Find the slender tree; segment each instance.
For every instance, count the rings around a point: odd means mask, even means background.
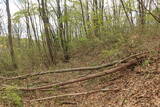
[[[12,33],[12,23],[11,25],[12,21],[11,23],[11,17],[9,4],[9,0],[6,0],[6,4],[5,2],[6,6],[6,8],[8,20],[8,39],[9,47],[9,51],[11,56],[12,62],[14,69],[17,69],[18,68],[16,62],[15,55],[13,47]]]
[[[139,16],[139,23],[141,27],[142,33],[143,31],[143,30],[145,23],[145,10],[144,6],[145,4],[144,0],[137,0],[138,2]]]
[[[127,11],[124,3],[123,0],[120,0],[121,3],[126,16],[129,23],[132,28],[133,24],[133,21],[130,20],[129,15]]]
[[[56,51],[54,46],[53,43],[54,42],[52,38],[52,33],[50,25],[49,18],[47,14],[47,1],[45,0],[41,0],[41,2],[38,0],[39,5],[39,9],[42,20],[44,25],[44,29],[46,38],[47,45],[49,53],[49,57],[50,61],[52,64],[56,64],[56,52],[54,51]]]
[[[92,10],[93,14],[93,22],[94,32],[94,36],[98,37],[99,35],[99,28],[98,15],[98,1],[97,0],[93,0],[93,8],[92,6],[93,12]]]
[[[58,35],[59,33],[62,48],[64,57],[64,61],[67,62],[68,62],[69,58],[68,47],[67,43],[68,39],[67,41],[68,33],[68,26],[67,19],[68,21],[67,16],[67,12],[66,1],[63,2],[65,2],[64,5],[65,9],[64,7],[65,11],[64,9],[64,16],[61,10],[61,5],[60,7],[61,3],[60,0],[56,0],[57,6],[57,12],[58,26]],[[61,20],[64,18],[62,17],[65,17],[65,21]]]
[[[82,0],[78,0],[80,1],[81,11],[83,21],[83,25],[86,36],[88,36],[87,31],[87,29],[86,24],[84,11],[83,6]]]

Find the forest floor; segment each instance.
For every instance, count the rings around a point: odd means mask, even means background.
[[[93,79],[82,82],[75,83],[70,85],[59,87],[56,88],[52,90],[45,90],[26,96],[27,100],[42,98],[53,96],[78,93],[89,92],[95,90],[106,89],[109,91],[95,92],[97,93],[83,95],[55,98],[51,100],[45,100],[41,102],[35,102],[27,103],[27,107],[31,106],[32,105],[39,107],[42,105],[45,107],[160,107],[160,68],[157,71],[156,68],[157,64],[160,66],[160,62],[159,62],[151,64],[148,64],[144,66],[138,66],[132,71],[129,69],[124,71],[109,75],[98,78]],[[48,82],[47,84],[51,84],[54,80],[55,83],[59,82],[63,82],[72,79],[85,76],[87,75],[106,70],[105,67],[104,69],[95,71],[86,71],[76,72],[57,74],[51,75],[41,76],[33,80],[28,81],[27,84],[31,84],[31,81],[35,81],[31,85],[43,85],[43,83]],[[79,55],[74,58],[70,62],[69,64],[60,64],[58,68],[64,67],[69,68],[84,66],[88,66],[92,64],[97,65],[97,64],[101,64],[105,62],[105,60],[101,59],[101,57],[97,51],[94,52],[94,54],[85,56]],[[78,56],[82,56],[80,60]],[[155,72],[159,72],[159,73],[153,73]]]
[[[46,107],[160,107],[160,69],[158,69],[158,74],[154,74],[155,68],[155,64],[153,64],[147,67],[136,67],[134,71],[126,70],[128,71],[118,72],[118,73],[107,76],[102,76],[104,77],[97,78],[83,82],[75,83],[70,85],[59,87],[56,89],[48,91],[49,90],[44,90],[39,92],[30,94],[27,96],[27,100],[41,98],[56,95],[60,95],[74,93],[88,92],[93,90],[106,89],[109,91],[99,92],[91,94],[77,96],[65,97],[56,98],[51,100],[45,100],[41,102],[36,102],[28,103],[27,102],[26,107],[31,107],[29,106],[33,105],[37,107],[43,106]],[[74,78],[78,75],[78,77],[82,76],[86,73],[83,72],[78,74],[74,73],[69,73],[68,75],[64,74],[60,74],[52,76],[42,77],[38,78],[37,80],[42,82],[45,81],[50,81],[54,79],[57,81],[65,81]],[[149,73],[144,73],[146,72],[151,72]],[[100,72],[98,71],[93,71],[96,72]],[[159,64],[160,66],[160,61]]]
[[[51,88],[53,89],[49,89],[38,91],[32,91],[23,93],[22,98],[25,107],[160,107],[160,61],[150,64],[136,66],[134,70],[129,69],[109,75],[97,78],[91,79],[86,81],[70,84],[65,86],[55,87]],[[79,77],[83,77],[87,75],[92,74],[106,70],[107,68],[103,68],[105,69],[90,71],[86,71],[74,72],[55,74],[50,74],[39,76],[34,77],[18,81],[19,80],[12,81],[13,84],[17,84],[20,86],[25,86],[34,87],[52,84],[62,82]],[[88,48],[85,52],[73,54],[72,60],[68,63],[61,63],[50,69],[69,68],[99,65],[109,61],[103,58],[101,54],[100,46],[93,49]],[[100,90],[105,88],[105,91],[100,91],[92,93],[80,95],[67,96],[50,99],[51,100],[34,101],[34,99],[44,98],[52,96],[80,93],[93,91],[96,90]],[[157,40],[155,43],[151,42],[150,45],[154,44],[159,43]],[[11,84],[11,81],[7,81],[6,84]],[[114,57],[111,61],[115,61]],[[46,69],[41,69],[42,72]],[[144,44],[146,47],[149,45]],[[1,107],[5,107],[4,105],[0,106]],[[159,67],[157,70],[157,65]]]

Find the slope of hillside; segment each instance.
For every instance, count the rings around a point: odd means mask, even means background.
[[[2,77],[1,86],[7,88],[1,94],[1,107],[9,107],[14,105],[17,100],[17,104],[21,104],[21,101],[25,107],[32,107],[30,106],[38,107],[42,106],[49,107],[106,107],[160,107],[160,96],[159,92],[160,88],[160,61],[158,60],[154,61],[159,57],[159,53],[154,55],[154,52],[150,52],[148,57],[140,66],[139,64],[133,69],[125,69],[120,72],[115,73],[97,78],[94,78],[89,80],[66,85],[65,86],[53,87],[47,89],[34,91],[12,91],[15,89],[22,87],[38,87],[64,82],[69,80],[89,76],[87,75],[98,73],[111,68],[104,68],[99,70],[87,71],[71,72],[55,74],[40,75],[32,77],[28,77],[25,79],[21,78],[16,80],[16,79],[3,81]],[[98,44],[93,48],[86,48],[83,53],[79,53],[75,51],[76,54],[73,53],[73,57],[69,63],[60,63],[52,68],[50,69],[52,70],[66,68],[70,68],[88,66],[92,66],[99,65],[119,59],[120,55],[115,57],[111,55],[111,56],[104,57],[103,49],[104,51],[103,45]],[[143,51],[144,50],[148,50],[152,49],[156,51],[159,48],[155,47],[159,44],[157,37],[157,41],[153,42],[154,41],[147,41],[143,43],[140,47],[144,47]],[[3,76],[10,75],[9,77],[13,77],[18,74],[20,75],[19,72],[20,71],[10,72],[9,71]],[[23,71],[20,73],[24,74],[33,73],[33,71]],[[129,53],[122,55],[123,57],[128,55]],[[44,68],[44,70],[41,69],[42,72],[47,72]],[[126,47],[120,48],[125,51]],[[38,74],[38,70],[34,72]],[[6,99],[9,99],[8,102],[6,102]],[[145,47],[149,45],[151,47]],[[138,50],[142,50],[139,47]]]

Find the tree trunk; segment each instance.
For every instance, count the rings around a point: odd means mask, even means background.
[[[97,37],[98,37],[99,33],[99,29],[98,16],[98,1],[97,0],[93,0],[93,15],[94,13],[93,18],[93,22],[94,32],[94,36]]]
[[[121,3],[126,16],[129,23],[132,28],[132,26],[133,24],[129,17],[128,13],[125,7],[125,5],[123,1],[124,0],[120,0]]]
[[[139,12],[139,22],[141,29],[142,33],[144,28],[145,22],[145,9],[144,8],[145,4],[143,0],[138,0],[138,4]]]
[[[84,12],[82,1],[83,0],[78,0],[80,1],[81,11],[83,23],[83,25],[86,36],[88,36],[86,25]]]
[[[6,0],[6,8],[8,20],[8,37],[9,45],[9,49],[12,61],[12,62],[14,69],[17,69],[18,68],[16,62],[15,55],[13,47],[12,34],[12,30],[11,17],[9,4],[9,0]]]
[[[69,52],[68,47],[68,22],[66,19],[63,24],[62,18],[63,16],[61,10],[60,1],[58,0],[56,0],[57,4],[57,11],[58,25],[58,29],[59,27],[58,33],[60,37],[61,43],[62,48],[64,57],[64,61],[67,62],[69,61],[69,53],[68,50]],[[64,16],[67,17],[67,12],[66,1],[63,2],[65,2],[64,5]]]
[[[41,12],[41,17],[44,25],[44,29],[46,38],[47,45],[49,53],[50,61],[52,64],[56,64],[56,57],[55,54],[56,56],[55,52],[56,53],[54,49],[55,48],[52,42],[53,42],[51,36],[51,30],[50,26],[49,19],[46,12],[47,8],[46,5],[47,7],[46,2],[46,0],[41,0],[41,4],[39,1],[39,5],[41,5],[41,6],[39,11]]]

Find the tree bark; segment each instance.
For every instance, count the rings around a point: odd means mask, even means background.
[[[82,1],[83,0],[78,0],[80,1],[81,11],[83,23],[83,25],[86,36],[88,36],[86,24],[84,12]]]
[[[14,69],[17,69],[18,67],[16,63],[15,55],[13,47],[12,33],[12,26],[11,17],[9,4],[9,0],[6,0],[6,8],[8,20],[8,37],[9,45],[9,49],[12,61],[12,62]]]
[[[47,8],[46,5],[47,7],[46,2],[46,0],[41,0],[41,4],[40,3],[39,1],[39,5],[41,5],[40,11],[39,9],[40,13],[41,11],[41,16],[44,26],[45,33],[47,45],[50,59],[50,61],[52,64],[56,64],[56,53],[55,55],[56,51],[55,53],[55,48],[53,44],[54,41],[52,41],[51,34],[51,30],[50,26],[49,19],[46,12]]]
[[[144,7],[145,3],[144,0],[136,0],[138,1],[139,15],[139,23],[141,28],[141,32],[143,32],[144,27],[145,23],[145,11]]]
[[[126,16],[131,27],[133,26],[133,24],[129,17],[129,16],[125,7],[125,5],[123,1],[124,0],[120,0],[121,3]]]

